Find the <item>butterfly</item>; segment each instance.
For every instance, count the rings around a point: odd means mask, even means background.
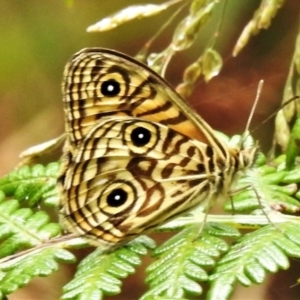
[[[190,211],[202,204],[214,201],[218,196],[227,194],[238,173],[250,167],[254,162],[257,152],[257,147],[244,148],[240,147],[232,148],[225,144],[214,131],[176,92],[167,82],[147,66],[124,54],[112,50],[99,48],[86,48],[75,54],[65,67],[62,87],[65,118],[66,139],[58,183],[60,198],[60,221],[64,228],[77,236],[84,236],[91,244],[111,249],[124,244],[138,236],[154,229],[160,225]]]

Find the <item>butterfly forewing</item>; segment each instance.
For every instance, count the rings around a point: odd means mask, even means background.
[[[125,55],[111,50],[96,48],[80,50],[66,66],[64,73],[63,91],[67,139],[62,160],[62,166],[58,182],[61,201],[61,222],[67,230],[86,237],[95,245],[105,245],[110,249],[125,243],[142,233],[147,232],[167,221],[227,192],[237,172],[252,164],[256,149],[229,149],[215,134],[208,124],[199,117],[161,77],[144,65]]]
[[[146,66],[121,53],[112,50],[96,48],[82,50],[73,57],[65,68],[63,88],[66,122],[66,130],[70,137],[71,143],[77,146],[93,125],[104,116],[111,116],[122,115],[136,117],[163,124],[190,137],[212,145],[223,159],[226,154],[226,148],[221,141],[215,138],[210,127],[188,106],[184,102],[176,92],[159,76]]]

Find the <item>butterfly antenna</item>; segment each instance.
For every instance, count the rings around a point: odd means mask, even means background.
[[[251,111],[249,116],[247,122],[245,129],[240,142],[241,142],[240,148],[242,149],[245,141],[250,134],[249,133],[249,128],[255,111],[261,94],[264,82],[264,80],[260,80],[258,86],[256,95]]]
[[[289,99],[284,103],[274,112],[261,122],[258,126],[251,130],[251,132],[254,132],[255,131],[268,121],[281,110],[286,106],[290,104],[292,102],[300,98],[300,96],[293,96],[293,97]]]
[[[258,103],[262,90],[264,82],[264,80],[260,80],[258,86],[256,95],[253,106],[252,107],[248,120],[246,125],[245,132],[248,132],[249,130],[250,125],[253,118],[254,113],[256,109]]]

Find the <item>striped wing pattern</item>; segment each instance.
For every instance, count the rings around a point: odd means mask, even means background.
[[[67,65],[64,72],[63,93],[67,139],[64,149],[63,162],[58,183],[61,200],[61,223],[69,231],[87,238],[94,245],[104,245],[110,249],[125,243],[143,233],[150,231],[157,226],[206,202],[222,193],[226,193],[237,172],[252,164],[256,149],[245,150],[229,148],[218,139],[209,125],[196,114],[165,81],[150,69],[126,55],[110,50],[98,48],[89,48],[76,53]]]

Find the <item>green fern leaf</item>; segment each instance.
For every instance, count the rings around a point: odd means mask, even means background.
[[[35,246],[43,243],[43,241],[54,237],[60,235],[61,229],[59,225],[55,223],[50,223],[50,218],[45,212],[41,211],[35,212],[28,208],[20,208],[20,203],[14,199],[4,201],[3,192],[0,198],[0,236],[2,240],[0,250],[0,257],[3,257],[12,254],[21,249]]]
[[[249,286],[254,283],[262,283],[268,273],[273,273],[280,269],[287,269],[289,266],[288,256],[296,257],[300,257],[300,225],[290,222],[275,225],[271,224],[253,232],[245,235],[234,244],[226,255],[219,260],[214,270],[214,274],[209,277],[212,284],[208,299],[228,299],[233,290],[235,282],[238,282],[245,286]]]
[[[4,177],[0,179],[0,188],[7,196],[11,196],[29,206],[34,206],[38,204],[42,200],[47,204],[57,204],[58,200],[54,201],[57,197],[55,189],[59,165],[58,163],[51,163],[46,166],[38,165],[32,166],[34,167],[23,166],[15,170]],[[48,198],[52,198],[51,201],[47,200]]]
[[[58,264],[59,262],[70,263],[75,261],[76,259],[73,254],[66,250],[62,249],[58,249],[54,247],[50,247],[52,248],[37,249],[30,252],[26,255],[14,258],[5,262],[0,261],[0,296],[7,295],[28,284],[33,277],[39,276],[44,277],[49,275],[58,269],[59,265]]]
[[[241,192],[237,193],[233,196],[233,206],[231,201],[227,201],[224,206],[224,210],[232,212],[233,211],[238,212],[249,213],[266,205],[278,211],[281,211],[289,213],[297,213],[300,209],[300,202],[293,197],[297,192],[298,188],[295,182],[299,181],[300,177],[299,174],[299,169],[290,171],[282,170],[282,163],[276,166],[278,167],[266,167],[266,165],[252,170],[244,177],[240,179],[236,187],[237,190],[241,190]]]
[[[78,269],[73,280],[64,287],[62,299],[92,299],[94,300],[103,299],[104,295],[115,295],[120,293],[122,281],[118,278],[124,278],[135,272],[135,267],[140,265],[141,261],[139,255],[145,255],[149,249],[155,248],[154,242],[149,238],[145,236],[141,236],[122,248],[120,248],[111,253],[105,253],[99,248],[89,255],[79,264]]]
[[[226,236],[239,236],[238,231],[226,225],[214,224],[207,224],[204,230],[199,238],[199,225],[191,226],[183,230],[154,251],[153,255],[158,258],[154,263],[147,268],[148,275],[146,281],[150,286],[150,290],[140,298],[143,300],[150,299],[184,299],[185,295],[198,295],[202,293],[202,288],[198,282],[208,280],[208,275],[204,268],[213,267],[215,263],[216,258],[220,256],[222,252],[227,251],[228,245],[222,240],[216,237],[217,235]]]

